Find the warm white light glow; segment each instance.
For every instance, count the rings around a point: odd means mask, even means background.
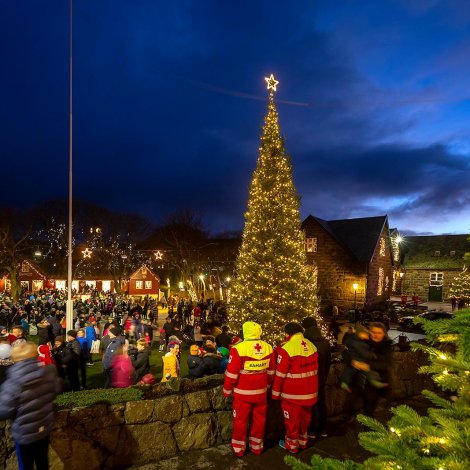
[[[396,243],[398,244],[402,242],[403,240],[403,236],[402,238],[399,234],[395,239]]]
[[[358,285],[359,287],[358,283],[353,283],[353,287],[354,291],[357,291],[358,289]]]
[[[158,260],[162,260],[163,256],[163,253],[160,251],[156,251],[154,254],[154,255],[157,261]]]
[[[265,81],[267,82],[267,89],[270,90],[277,91],[277,88],[276,88],[279,83],[279,81],[275,80],[273,73],[272,75],[271,73],[270,77],[265,77]]]
[[[86,249],[82,251],[83,257],[84,258],[91,258],[92,250],[91,250],[88,248],[86,248]]]

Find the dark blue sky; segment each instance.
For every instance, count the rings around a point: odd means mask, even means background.
[[[251,174],[256,163],[260,129],[266,109],[265,76],[273,73],[280,82],[277,97],[282,130],[288,152],[293,158],[295,183],[302,198],[302,217],[311,214],[328,219],[389,214],[391,225],[404,230],[439,233],[467,233],[470,228],[470,4],[465,0],[328,1],[183,0],[174,2],[154,0],[74,0],[74,195],[113,209],[137,212],[156,222],[168,214],[188,207],[198,212],[212,231],[242,229]],[[0,2],[0,152],[2,172],[1,203],[23,206],[68,194],[68,0],[7,0]]]

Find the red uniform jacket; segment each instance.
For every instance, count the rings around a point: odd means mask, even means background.
[[[223,390],[224,396],[229,396],[233,393],[236,398],[252,403],[258,403],[266,401],[267,397],[267,387],[271,385],[275,371],[275,360],[272,347],[267,343],[261,340],[245,340],[231,348],[228,365],[226,370]]]
[[[304,406],[310,406],[316,403],[318,391],[318,354],[316,348],[309,340],[305,339],[302,333],[298,333],[291,336],[287,342],[277,349],[278,354],[276,372],[273,385],[272,394],[272,399],[277,399],[281,398],[292,403]]]

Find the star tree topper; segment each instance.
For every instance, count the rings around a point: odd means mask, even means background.
[[[82,250],[83,258],[91,258],[92,250],[91,250],[88,248],[86,248],[83,252]]]
[[[265,77],[265,79],[267,83],[267,89],[272,91],[277,91],[277,88],[276,88],[279,83],[279,81],[275,80],[273,73],[272,75],[271,73],[270,77]]]

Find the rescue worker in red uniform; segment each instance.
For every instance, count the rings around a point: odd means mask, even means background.
[[[251,321],[243,323],[243,334],[244,340],[231,348],[228,364],[225,374],[223,393],[227,397],[233,394],[234,398],[233,405],[233,430],[231,443],[234,454],[239,457],[244,455],[246,448],[247,423],[251,422],[248,434],[249,449],[255,454],[261,454],[263,450],[263,444],[267,406],[267,390],[273,381],[275,370],[275,359],[272,346],[260,339],[262,331],[260,325]]]
[[[279,441],[279,445],[292,453],[297,453],[299,449],[306,448],[308,439],[307,432],[311,417],[311,408],[317,402],[318,388],[318,355],[316,347],[303,336],[303,329],[300,324],[292,322],[285,325],[285,330],[288,340],[275,350],[278,353],[276,371],[272,391],[273,400],[280,399],[283,412],[286,435],[284,440]]]

